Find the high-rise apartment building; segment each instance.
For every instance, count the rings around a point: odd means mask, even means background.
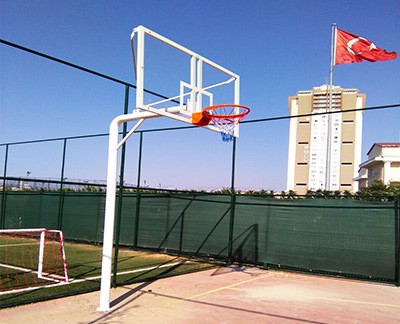
[[[332,97],[331,110],[332,114],[324,114],[329,111],[330,93],[330,86],[325,85],[311,89],[298,92],[296,96],[289,97],[290,116],[305,115],[305,116],[290,119],[287,190],[292,190],[299,194],[303,194],[310,190],[348,190],[354,192],[358,190],[358,182],[353,180],[358,176],[358,169],[361,162],[362,120],[362,111],[350,111],[365,107],[365,95],[359,93],[357,89],[346,89],[336,86],[332,86]]]

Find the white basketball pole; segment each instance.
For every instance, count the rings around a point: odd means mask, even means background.
[[[153,118],[161,115],[151,112],[134,112],[134,113],[118,116],[111,122],[109,130],[108,166],[107,177],[107,184],[106,201],[104,225],[103,250],[102,261],[101,279],[100,300],[98,311],[108,311],[110,307],[111,270],[112,268],[112,253],[114,237],[114,229],[115,209],[117,174],[118,149],[121,145],[118,143],[119,131],[119,127],[122,123],[135,120],[139,120],[132,130],[129,132],[128,137],[148,118]],[[170,113],[175,114],[180,112],[180,106],[166,109],[162,109],[162,113]],[[125,137],[121,142],[128,140]]]
[[[122,116],[119,116],[113,120],[110,125],[108,157],[107,185],[106,198],[106,203],[104,225],[104,230],[102,263],[101,280],[100,302],[99,311],[108,311],[110,307],[110,301],[111,276],[112,258],[113,238],[115,211],[116,181],[117,181],[117,162],[118,156],[117,152],[119,127],[121,123],[120,118]]]
[[[197,101],[201,101],[201,94],[209,95],[206,90],[235,81],[235,104],[239,104],[239,76],[223,67],[176,43],[142,26],[139,26],[133,30],[131,36],[132,50],[135,55],[135,51],[133,38],[137,33],[137,59],[134,55],[135,64],[136,84],[136,109],[132,114],[121,115],[117,117],[111,122],[109,131],[108,164],[106,201],[104,225],[103,250],[101,277],[100,303],[98,311],[108,311],[110,307],[111,272],[112,266],[112,253],[114,237],[114,226],[116,193],[118,150],[144,121],[145,119],[162,116],[172,118],[179,121],[191,124],[191,118],[186,116],[181,116],[178,114],[183,113],[182,106],[173,107],[162,109],[157,109],[153,107],[165,101],[170,101],[176,98],[181,98],[181,105],[183,95],[182,93],[178,96],[147,105],[144,104],[144,70],[145,66],[144,57],[145,35],[148,35],[165,43],[170,46],[191,56],[190,94],[189,92],[191,104],[196,105]],[[217,84],[202,88],[202,65],[204,63],[230,76],[230,79]],[[132,130],[119,143],[119,128],[122,123],[135,120],[139,120]],[[220,133],[220,131],[215,125],[208,125],[203,127]],[[198,97],[196,101],[196,92],[200,92]],[[193,108],[188,110],[193,112]],[[197,107],[200,111],[201,106]]]

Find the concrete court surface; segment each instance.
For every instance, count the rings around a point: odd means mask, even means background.
[[[121,287],[111,290],[111,309],[107,312],[98,312],[99,292],[70,297],[13,308],[0,310],[0,322],[9,324],[64,323],[175,323],[327,323],[400,323],[400,288],[391,285],[276,271],[247,267],[233,266],[213,269],[145,283]]]

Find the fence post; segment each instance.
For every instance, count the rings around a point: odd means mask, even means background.
[[[394,207],[395,209],[395,214],[394,212],[395,218],[395,282],[396,286],[400,286],[400,210],[399,212],[400,205],[399,207],[400,196],[398,196],[395,201]]]
[[[63,217],[64,197],[63,185],[64,181],[65,162],[66,156],[66,150],[67,140],[68,139],[64,138],[63,143],[63,148],[62,161],[61,172],[60,191],[59,208],[58,219],[57,228],[58,230],[62,230]]]
[[[120,175],[119,183],[118,202],[117,208],[115,229],[114,244],[114,261],[112,286],[115,288],[117,285],[117,279],[118,263],[119,245],[120,237],[121,221],[123,200],[124,180],[125,157],[126,149],[126,143],[122,144],[121,152]],[[129,86],[125,84],[125,93],[124,110],[124,114],[128,114],[129,96]],[[123,138],[127,135],[127,125],[126,121],[123,125],[123,130],[122,134]]]
[[[139,143],[139,152],[138,161],[137,182],[136,203],[135,217],[134,222],[134,230],[133,228],[134,234],[134,248],[137,248],[138,244],[138,234],[140,211],[141,194],[140,192],[141,170],[142,155],[143,141],[143,132],[140,132]]]
[[[233,236],[234,228],[235,206],[236,202],[235,183],[235,169],[236,147],[236,138],[233,139],[232,158],[232,163],[231,184],[231,193],[230,214],[229,229],[228,250],[228,258],[231,263],[233,258],[232,252],[233,254]]]
[[[184,230],[184,226],[185,210],[184,210],[181,215],[180,229],[179,242],[179,252],[181,255],[183,247]],[[195,197],[194,195],[193,199],[193,201]]]
[[[4,229],[5,227],[6,207],[6,176],[7,172],[8,154],[9,144],[6,144],[5,156],[4,169],[3,176],[2,195],[1,211],[0,220],[0,229]]]

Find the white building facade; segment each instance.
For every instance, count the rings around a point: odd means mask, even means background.
[[[331,114],[326,114],[329,110],[329,102],[330,90],[327,84],[312,90],[298,91],[297,96],[289,97],[289,108],[291,116],[302,116],[290,119],[287,190],[292,190],[302,195],[309,190],[348,190],[353,192],[358,190],[358,182],[353,180],[358,174],[358,167],[361,162],[362,118],[362,111],[353,111],[365,107],[365,95],[359,93],[357,89],[344,89],[335,85],[332,89],[332,97]]]
[[[370,149],[367,154],[368,156],[368,160],[360,164],[359,175],[354,180],[359,182],[359,187],[361,188],[370,186],[377,181],[381,181],[386,185],[400,185],[400,143],[375,143]]]

